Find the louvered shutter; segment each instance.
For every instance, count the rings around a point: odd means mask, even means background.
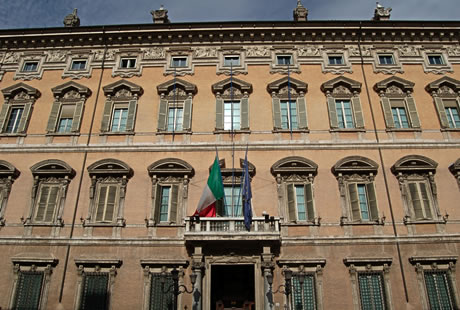
[[[410,198],[412,206],[413,207],[416,219],[423,219],[424,217],[422,209],[422,203],[420,199],[417,183],[411,182],[412,183],[408,183]]]
[[[338,127],[337,111],[336,110],[335,98],[328,96],[327,98],[327,102],[329,113],[330,125],[331,129],[337,129]]]
[[[160,223],[160,218],[161,200],[161,186],[157,184],[154,189],[155,193],[154,202],[154,220],[156,224]]]
[[[304,188],[305,192],[305,198],[307,213],[307,218],[309,221],[313,221],[315,217],[314,210],[313,192],[311,183],[307,183]]]
[[[18,130],[17,132],[20,133],[25,133],[27,128],[27,126],[32,108],[32,104],[30,103],[26,103],[24,106],[24,110],[19,123]]]
[[[134,130],[136,113],[137,101],[135,100],[130,100],[128,106],[128,113],[127,117],[126,130],[127,132],[131,132]]]
[[[416,107],[415,102],[413,97],[408,96],[407,98],[406,96],[406,101],[410,118],[411,122],[411,127],[414,128],[420,128],[420,123]]]
[[[80,101],[76,103],[72,123],[71,132],[79,132],[80,130],[80,126],[82,118],[84,105],[83,101]]]
[[[110,129],[111,116],[112,114],[113,101],[109,100],[106,100],[104,107],[103,115],[101,125],[101,132],[108,132]]]
[[[108,187],[108,191],[107,198],[106,209],[104,217],[104,221],[111,222],[113,221],[116,208],[117,188],[119,187],[116,185],[111,185],[109,186]]]
[[[191,130],[191,126],[192,108],[192,98],[190,97],[184,101],[184,105],[183,112],[184,110],[183,119],[183,130],[185,131],[189,131]]]
[[[179,186],[177,185],[172,185],[171,188],[171,198],[170,203],[169,220],[170,222],[177,223],[177,214],[178,202],[179,190]]]
[[[420,188],[422,203],[423,201],[423,206],[425,213],[425,217],[428,218],[432,218],[431,206],[429,197],[428,196],[428,191],[426,187],[426,183],[422,182],[419,183]]]
[[[382,107],[384,114],[386,126],[390,129],[395,127],[392,111],[391,106],[390,99],[386,97],[381,97],[381,101]]]
[[[280,99],[278,98],[273,97],[272,100],[273,118],[274,125],[274,129],[277,130],[281,129],[281,114]]]
[[[13,309],[21,309],[28,310],[39,309],[42,289],[43,277],[44,277],[43,272],[39,272],[27,271],[26,272],[20,271],[19,276],[17,287],[16,296],[14,304]]]
[[[289,221],[296,221],[297,218],[296,213],[295,193],[295,188],[293,184],[287,184],[287,204],[289,216]]]
[[[43,185],[40,190],[39,194],[39,198],[35,217],[35,221],[40,222],[44,220],[44,216],[46,211],[47,201],[50,187],[48,186]]]
[[[7,104],[3,104],[0,113],[0,132],[4,132],[5,122],[6,121],[8,112],[11,106],[12,105]]]
[[[348,188],[350,201],[352,214],[352,219],[353,221],[357,221],[361,219],[361,214],[360,210],[359,199],[357,189],[357,184],[355,183],[350,183],[349,185],[348,183]]]
[[[80,309],[83,310],[95,309],[106,310],[108,309],[108,283],[109,277],[107,273],[97,272],[89,272],[84,274],[84,281],[81,300]]]
[[[216,98],[216,130],[223,130],[224,128],[224,103],[223,99],[219,98]]]
[[[168,101],[164,99],[161,99],[160,102],[159,106],[158,127],[158,131],[166,131],[167,121],[168,105]]]
[[[441,128],[447,128],[449,127],[449,123],[447,117],[444,104],[443,103],[443,99],[439,97],[434,97],[434,100],[435,104],[438,114],[440,122]]]
[[[369,207],[371,215],[370,214],[370,219],[375,221],[378,220],[378,215],[377,202],[375,190],[374,183],[367,183],[366,186],[367,195]]]
[[[305,101],[305,97],[298,97],[296,103],[297,101],[298,120],[298,128],[301,129],[306,129],[308,128],[307,117],[306,105]]]
[[[54,186],[50,186],[49,195],[46,208],[45,221],[46,222],[52,222],[53,220],[57,205],[60,187],[56,185]]]
[[[48,133],[56,132],[56,127],[61,104],[59,101],[54,101],[52,105],[51,111],[50,114],[47,125],[47,129],[46,129]]]
[[[358,128],[364,128],[364,120],[360,99],[358,96],[354,96],[351,100],[355,121],[355,127]]]
[[[241,129],[249,129],[249,102],[248,98],[242,98],[241,101]]]

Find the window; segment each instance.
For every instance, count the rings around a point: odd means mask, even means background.
[[[2,106],[0,113],[0,128],[2,133],[7,134],[25,134],[33,105],[36,99],[40,96],[40,92],[36,89],[22,83],[19,83],[2,90],[4,97],[4,103]]]
[[[355,81],[345,77],[339,77],[322,84],[321,90],[326,94],[331,129],[335,130],[354,129],[360,129],[364,128],[364,121],[362,109],[360,102],[359,93],[361,90],[361,83]]]
[[[183,129],[182,125],[183,123],[183,108],[181,107],[170,107],[168,111],[168,127],[167,131],[182,131]]]
[[[437,163],[430,159],[419,155],[409,155],[400,159],[393,165],[391,169],[399,181],[404,206],[405,216],[404,220],[406,224],[412,221],[442,220],[437,201],[437,197],[435,187],[434,175],[436,172]]]
[[[212,90],[216,96],[216,131],[229,130],[249,130],[249,93],[252,92],[252,85],[236,78],[228,78],[211,86]]]
[[[59,185],[51,184],[47,184],[41,183],[39,189],[39,194],[35,208],[34,222],[38,223],[41,222],[50,222],[54,219],[56,211],[56,207],[58,203],[60,187]]]
[[[426,90],[431,93],[437,110],[442,130],[443,129],[451,129],[458,130],[460,127],[460,99],[459,95],[460,89],[460,81],[454,79],[450,77],[445,76],[427,85]]]
[[[15,180],[19,175],[19,171],[12,165],[4,160],[0,160],[0,172],[1,170],[0,179],[0,226],[4,226],[5,222],[4,216],[6,209],[9,195],[11,191],[12,185]]]
[[[136,68],[136,58],[121,58],[120,61],[120,68],[125,69],[131,69]]]
[[[154,310],[173,309],[174,300],[173,291],[172,289],[167,290],[173,285],[173,281],[171,276],[169,274],[166,278],[164,284],[163,283],[161,277],[163,276],[159,273],[151,273],[150,293],[149,306],[149,310]]]
[[[185,210],[187,203],[187,199],[188,183],[190,179],[194,174],[194,169],[186,162],[182,160],[174,158],[166,158],[152,164],[147,168],[152,181],[152,207],[150,217],[147,223],[147,227],[158,225],[180,224],[181,220],[185,214]]]
[[[22,71],[25,72],[36,72],[38,70],[38,66],[39,62],[35,61],[26,61],[24,63]]]
[[[290,55],[277,55],[276,57],[276,61],[277,65],[284,65],[282,66],[288,65],[292,65],[292,56]]]
[[[292,78],[285,77],[269,84],[267,88],[272,97],[272,104],[274,127],[274,131],[293,130],[308,130],[307,121],[307,117],[305,99],[305,94],[307,90],[307,84]]]
[[[419,285],[419,289],[421,294],[421,302],[424,309],[458,309],[459,305],[456,284],[455,274],[456,256],[426,256],[424,257],[414,256],[409,258],[409,262],[414,265],[417,275],[417,281]]]
[[[393,56],[394,55],[378,55],[379,64],[382,65],[394,65],[395,63]]]
[[[392,309],[391,293],[389,277],[390,267],[392,263],[392,258],[344,258],[344,264],[349,268],[350,279],[352,284],[353,300],[356,309],[369,310],[382,309]]]
[[[333,166],[332,171],[338,180],[341,197],[342,214],[341,223],[344,224],[383,224],[382,220],[379,219],[376,193],[374,181],[378,168],[378,164],[372,160],[361,156],[350,156],[340,160]]]
[[[101,132],[104,133],[124,133],[122,134],[133,133],[134,129],[138,98],[142,93],[142,88],[131,82],[124,80],[119,81],[103,87],[104,92],[107,97],[104,107],[103,115],[101,125]]]
[[[240,57],[238,56],[224,56],[224,66],[227,67],[231,67],[240,66]]]
[[[84,106],[86,99],[90,94],[90,90],[86,87],[72,81],[63,84],[52,89],[55,99],[51,109],[51,111],[47,126],[47,132],[50,134],[66,134],[77,133],[79,132]]]
[[[328,59],[329,65],[344,65],[343,56],[339,55],[337,56],[328,56]]]
[[[79,71],[80,70],[84,70],[86,69],[86,65],[87,61],[85,60],[72,60],[71,65],[71,70]]]
[[[176,68],[182,68],[187,67],[187,57],[172,57],[171,62],[171,67]]]
[[[313,183],[314,177],[317,173],[317,165],[311,161],[305,158],[295,156],[284,158],[276,162],[271,168],[271,173],[276,179],[278,190],[278,194],[282,208],[285,220],[294,223],[316,223],[317,218],[315,214],[313,190]]]
[[[460,158],[454,162],[454,163],[449,166],[449,170],[453,175],[456,179],[460,190]]]
[[[376,84],[375,89],[379,92],[381,99],[381,103],[385,119],[387,130],[401,129],[420,128],[420,123],[417,110],[414,99],[411,94],[413,89],[414,83],[410,82],[398,77],[391,77]]]
[[[88,167],[88,171],[91,178],[90,199],[89,213],[83,224],[87,226],[103,225],[114,226],[124,226],[125,221],[123,217],[124,204],[127,187],[127,183],[133,174],[132,169],[123,162],[115,159],[103,159],[92,164]]]
[[[77,292],[76,309],[82,310],[89,309],[103,309],[107,310],[111,308],[111,297],[115,278],[117,274],[117,270],[121,265],[123,261],[116,259],[110,259],[109,258],[100,260],[92,259],[76,259],[75,262],[78,268]]]
[[[309,274],[303,275],[303,283],[300,283],[298,274],[294,273],[292,277],[292,301],[293,309],[306,310],[313,310],[317,309],[316,294],[316,289],[315,278],[314,274]]]
[[[427,55],[429,64],[432,65],[444,65],[444,63],[442,55]]]

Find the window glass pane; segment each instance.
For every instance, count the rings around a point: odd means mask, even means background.
[[[170,187],[162,187],[161,189],[161,193],[160,212],[160,222],[164,222],[168,221],[168,215],[170,196]]]
[[[43,281],[43,272],[21,271],[19,275],[17,287],[16,296],[13,309],[17,309],[38,310],[41,296],[42,285]]]
[[[445,110],[448,120],[450,129],[451,128],[460,128],[460,117],[458,109],[455,107],[446,107]]]
[[[368,202],[365,184],[357,184],[358,192],[358,197],[360,206],[361,218],[363,220],[369,220],[369,211]]]
[[[122,58],[120,62],[120,68],[135,68],[136,66],[136,59],[134,58]]]
[[[379,63],[382,65],[389,65],[394,64],[393,56],[391,55],[380,55],[378,56],[379,60]]]
[[[128,111],[128,108],[115,108],[114,110],[112,124],[111,131],[114,132],[119,132],[126,131],[126,127]]]
[[[168,131],[182,131],[183,117],[183,109],[182,107],[178,108],[170,107],[168,113]]]
[[[305,194],[304,185],[295,185],[296,196],[297,214],[297,219],[301,221],[305,221],[307,218],[306,210],[305,205]]]
[[[239,66],[240,64],[240,57],[238,56],[225,56],[224,59],[224,66],[228,67],[233,66]]]
[[[447,271],[425,271],[424,274],[426,288],[431,309],[453,309],[452,292],[448,278]]]
[[[235,102],[227,101],[225,102],[224,103],[224,129],[227,130],[239,130],[240,128],[240,103],[239,101]]]
[[[310,274],[305,275],[303,284],[301,286],[298,275],[294,274],[292,278],[292,301],[294,310],[312,310],[316,309],[316,300],[315,279],[314,275]]]
[[[5,132],[10,133],[16,133],[18,129],[19,125],[23,112],[24,108],[22,107],[13,107],[11,110],[7,125]]]
[[[33,72],[37,71],[38,67],[38,62],[25,62],[22,71],[27,72]]]
[[[149,310],[169,310],[173,309],[173,305],[174,299],[172,286],[173,284],[172,276],[168,275],[164,284],[162,284],[161,279],[161,275],[157,273],[153,273],[155,274],[151,274],[151,286],[150,291]]]
[[[406,111],[405,108],[401,107],[392,107],[393,121],[394,119],[395,128],[409,128],[409,124]]]
[[[297,116],[297,106],[295,101],[291,101],[289,105],[289,101],[282,101],[280,102],[281,112],[281,128],[284,129],[298,129]]]
[[[342,65],[344,64],[343,59],[343,57],[341,56],[329,56],[328,58],[330,66],[331,65]]]
[[[350,100],[336,100],[336,109],[339,128],[354,128],[352,109]]]
[[[291,65],[292,63],[292,56],[290,55],[280,55],[275,57],[277,57],[277,64],[280,65]]]
[[[86,60],[73,60],[71,66],[71,70],[84,70],[86,67]]]
[[[361,304],[361,309],[366,310],[381,310],[386,309],[383,282],[383,277],[381,273],[374,272],[376,273],[359,273],[358,276],[359,287]]]
[[[440,55],[428,55],[429,64],[434,65],[440,65],[444,64],[443,61],[442,56]]]
[[[239,185],[234,185],[234,187],[230,186],[224,186],[224,195],[225,193],[224,200],[224,212],[223,216],[232,217],[241,217],[242,215],[242,199],[240,187]]]
[[[89,272],[84,274],[83,279],[83,284],[81,301],[80,310],[89,309],[93,310],[100,309],[108,309],[108,279],[109,277],[107,273],[99,272]]]
[[[171,67],[186,67],[187,65],[187,58],[185,57],[174,57],[172,58]]]

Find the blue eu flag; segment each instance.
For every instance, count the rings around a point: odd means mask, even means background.
[[[252,196],[251,185],[248,166],[247,154],[247,150],[246,149],[245,161],[244,159],[243,184],[243,191],[242,195],[243,197],[244,219],[244,223],[247,230],[250,231],[250,229],[252,221],[252,213],[251,202]]]

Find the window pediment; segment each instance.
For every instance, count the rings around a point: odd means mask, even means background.
[[[6,161],[2,160],[0,160],[0,177],[11,177],[14,179],[15,179],[20,175],[20,171],[18,170],[11,164]]]
[[[118,97],[122,96],[125,97],[138,97],[142,95],[143,91],[142,87],[138,86],[138,85],[126,80],[122,79],[114,83],[104,86],[103,88],[105,96],[109,96]]]
[[[87,167],[90,176],[118,175],[122,175],[130,178],[133,174],[133,170],[125,163],[119,160],[115,159],[104,159],[96,162]]]
[[[52,89],[53,95],[60,98],[67,99],[79,99],[81,96],[86,97],[90,96],[91,92],[89,88],[73,81],[70,81],[53,88]]]
[[[244,94],[245,93],[251,93],[252,91],[252,84],[249,83],[233,77],[234,78],[228,78],[216,83],[212,85],[212,92],[215,94],[224,94],[224,92],[229,90],[232,86],[234,93],[237,89],[238,90],[240,95]]]
[[[10,100],[21,101],[25,101],[36,100],[40,95],[40,94],[39,90],[32,87],[26,84],[21,82],[6,88],[2,89],[2,93],[3,93],[5,99],[5,103],[9,101]]]
[[[157,90],[159,95],[169,96],[174,90],[176,87],[176,91],[182,93],[186,95],[190,93],[194,95],[197,93],[197,88],[195,84],[187,82],[181,79],[177,78],[176,79],[172,79],[168,81],[157,86]]]
[[[150,176],[156,175],[160,176],[164,176],[179,175],[184,176],[193,177],[195,172],[192,166],[186,162],[180,159],[172,158],[168,158],[157,161],[150,165],[147,169]]]
[[[353,94],[354,92],[358,92],[358,94],[361,90],[361,85],[363,85],[359,82],[343,76],[340,76],[324,83],[321,86],[321,90],[326,93],[330,92],[334,93],[334,95],[342,95],[342,93],[346,93]],[[338,89],[334,92],[334,89]],[[337,92],[340,90],[339,94]]]
[[[359,156],[349,156],[338,161],[332,168],[332,172],[334,175],[343,174],[353,174],[358,172],[361,173],[370,173],[377,174],[378,164],[374,161],[365,157]]]
[[[56,176],[56,175],[61,176],[67,176],[73,178],[76,174],[74,170],[66,163],[60,160],[54,159],[46,160],[35,164],[30,168],[33,175],[36,176],[46,177],[51,175]]]
[[[376,83],[374,87],[377,92],[379,92],[383,91],[388,92],[388,89],[391,89],[390,93],[393,93],[399,89],[403,94],[407,92],[412,92],[415,84],[414,83],[396,76],[391,77],[383,80],[377,83]],[[396,89],[395,87],[391,86],[396,86]]]
[[[447,76],[445,76],[431,83],[426,86],[426,90],[430,93],[436,92],[439,96],[457,96],[460,91],[460,81]]]
[[[391,168],[392,173],[396,175],[401,172],[402,173],[406,173],[431,172],[434,174],[438,165],[436,162],[424,156],[418,155],[408,155],[398,160]]]
[[[296,156],[287,157],[280,160],[275,163],[271,168],[271,173],[275,176],[279,174],[283,175],[290,174],[300,174],[298,175],[311,174],[316,175],[317,173],[318,165],[312,161],[305,158]]]
[[[286,93],[287,91],[288,85],[288,81],[292,90],[290,91],[295,91],[295,95],[296,95],[300,92],[306,93],[309,85],[299,80],[292,78],[284,77],[271,83],[267,85],[267,91],[270,93],[275,92],[279,94]]]
[[[456,175],[460,175],[460,158],[458,159],[450,166],[449,165],[449,170],[450,170],[452,174]]]

